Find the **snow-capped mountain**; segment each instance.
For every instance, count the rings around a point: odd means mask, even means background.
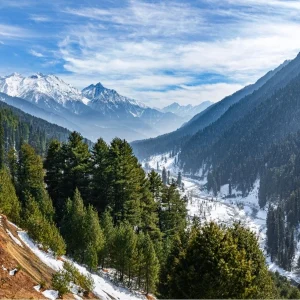
[[[74,103],[81,105],[81,104],[88,105],[89,100],[82,95],[80,91],[73,87],[54,75],[44,75],[40,73],[25,77],[17,73],[14,73],[8,76],[0,78],[0,92],[7,94],[10,96],[22,98],[46,108],[53,108],[54,102],[69,109],[73,107],[74,113],[79,113],[76,110],[76,106]]]
[[[176,129],[182,125],[185,120],[172,113],[165,113],[149,107],[137,101],[120,95],[114,90],[103,87],[101,83],[91,85],[81,91],[70,85],[55,75],[46,75],[39,73],[27,77],[14,73],[8,76],[0,77],[0,92],[14,98],[5,100],[18,107],[26,107],[26,112],[39,117],[44,116],[47,121],[60,120],[59,125],[67,125],[65,126],[73,131],[75,123],[78,130],[92,141],[101,136],[107,140],[111,140],[115,136],[128,139],[130,141],[136,139],[142,139],[159,135]],[[26,104],[24,104],[29,102],[40,110],[32,109]]]
[[[182,117],[192,118],[194,116],[199,113],[203,111],[207,108],[213,104],[213,102],[209,101],[205,101],[200,104],[195,106],[194,106],[190,104],[188,105],[181,105],[176,102],[172,103],[171,105],[167,106],[162,109],[163,112],[170,112]]]
[[[109,115],[113,114],[113,116],[119,118],[128,114],[134,117],[141,117],[145,109],[148,107],[142,103],[132,99],[120,95],[114,90],[105,88],[100,82],[95,85],[93,84],[87,87],[82,90],[82,95],[89,99],[88,105],[94,109]]]

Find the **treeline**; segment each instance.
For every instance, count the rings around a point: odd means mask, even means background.
[[[45,155],[49,141],[55,138],[61,141],[67,141],[70,131],[61,127],[25,113],[20,110],[0,101],[0,120],[2,127],[2,134],[1,139],[3,138],[4,141],[3,146],[6,152],[12,147],[19,151],[22,143],[29,143],[39,155]],[[91,141],[85,141],[91,145]]]
[[[66,253],[80,263],[87,265],[90,269],[95,271],[99,268],[115,268],[115,278],[129,287],[155,293],[162,298],[247,298],[278,298],[278,292],[267,270],[262,253],[259,249],[255,235],[238,225],[233,228],[225,228],[212,224],[201,226],[195,219],[192,226],[188,222],[186,203],[186,198],[181,196],[176,182],[169,182],[164,176],[165,185],[161,177],[155,171],[145,174],[127,142],[116,138],[108,145],[101,139],[90,149],[80,134],[73,132],[66,143],[54,140],[50,143],[43,160],[29,144],[22,140],[19,148],[13,147],[6,149],[4,143],[6,139],[0,139],[1,159],[0,184],[0,212],[27,230],[30,236],[42,245],[46,250],[51,249],[57,257]],[[177,182],[181,181],[180,173]]]
[[[236,110],[236,106],[241,107],[247,105],[242,103],[235,104],[216,122],[194,135],[182,148],[179,157],[179,165],[187,172],[196,172],[201,168],[207,173],[209,173],[209,186],[218,191],[222,185],[227,184],[230,182],[245,195],[252,187],[254,182],[264,171],[265,162],[272,154],[271,149],[273,145],[280,144],[291,134],[297,133],[300,129],[298,120],[300,113],[300,103],[299,99],[300,91],[299,85],[300,77],[298,76],[290,82],[287,86],[264,99],[250,110],[241,119],[239,115],[232,115],[231,112]],[[231,125],[227,127],[228,121]],[[229,114],[232,117],[230,122]],[[254,95],[249,98],[249,102]],[[234,122],[231,120],[238,120]]]
[[[259,195],[259,203],[261,207],[269,205],[269,212],[267,218],[267,250],[270,255],[272,260],[288,270],[292,269],[295,256],[297,242],[299,238],[297,234],[297,229],[300,222],[300,196],[299,192],[300,176],[300,171],[299,167],[300,159],[300,132],[293,135],[289,135],[282,143],[273,146],[270,150],[270,154],[264,162],[264,167],[261,173]]]
[[[181,238],[185,233],[187,218],[185,199],[181,198],[175,183],[168,186],[163,184],[159,175],[153,171],[146,176],[126,141],[115,139],[109,146],[100,138],[91,151],[79,133],[70,134],[68,142],[64,143],[55,140],[50,143],[44,163],[31,146],[23,142],[19,152],[12,148],[5,156],[5,163],[1,172],[6,187],[1,190],[2,196],[1,211],[30,232],[30,236],[43,245],[46,249],[51,248],[57,256],[66,253],[95,271],[98,266],[116,268],[118,280],[124,281],[128,286],[154,292],[157,284],[160,270],[175,236]]]

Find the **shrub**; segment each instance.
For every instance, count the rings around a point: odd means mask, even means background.
[[[62,270],[52,275],[52,287],[59,292],[59,295],[62,296],[67,293],[69,292],[70,276],[69,274],[66,270]]]

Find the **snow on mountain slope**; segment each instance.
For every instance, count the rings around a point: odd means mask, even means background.
[[[89,100],[88,105],[94,109],[106,113],[116,113],[119,117],[128,113],[135,117],[140,117],[143,112],[147,107],[147,106],[137,101],[123,96],[118,94],[115,90],[105,88],[100,82],[95,85],[93,84],[87,87],[82,90],[82,94]]]
[[[14,73],[8,76],[0,78],[0,91],[7,94],[11,96],[15,96],[26,99],[26,100],[37,103],[45,98],[49,98],[54,100],[65,107],[68,101],[78,101],[83,103],[87,105],[89,100],[82,95],[80,91],[70,85],[66,83],[55,75],[46,75],[39,73],[26,77],[24,77],[18,73]]]
[[[103,113],[103,114],[111,119],[115,118],[122,119],[130,119],[132,118],[139,119],[143,122],[155,128],[158,133],[165,133],[177,129],[183,124],[185,120],[175,114],[168,112],[162,112],[156,109],[148,107],[142,103],[119,94],[114,90],[105,88],[100,82],[95,85],[93,84],[83,89],[82,94],[91,101],[87,105],[95,110]]]
[[[146,297],[140,293],[136,292],[132,292],[125,288],[117,286],[111,282],[108,278],[104,278],[104,275],[99,273],[90,273],[85,267],[75,263],[66,257],[63,257],[59,260],[54,258],[51,253],[47,253],[41,250],[39,246],[31,239],[25,231],[20,231],[19,229],[18,234],[19,238],[43,263],[55,271],[60,271],[63,267],[63,261],[67,261],[73,263],[76,268],[84,275],[90,275],[94,281],[94,286],[93,293],[101,299],[105,300],[118,299],[127,300],[131,299],[136,300],[146,299]],[[56,299],[57,293],[54,291],[49,291],[43,296],[47,296],[52,299]]]
[[[60,121],[56,123],[65,126],[71,130],[78,127],[77,130],[90,139],[95,140],[101,135],[105,140],[109,141],[116,136],[126,139],[130,141],[152,137],[177,129],[184,123],[183,119],[172,113],[164,113],[149,107],[137,101],[120,95],[114,90],[108,89],[104,87],[99,83],[95,85],[91,85],[81,91],[73,87],[54,75],[44,75],[40,73],[26,77],[16,73],[0,78],[0,93],[19,98],[15,107],[25,107],[20,101],[24,103],[29,103],[50,114]],[[25,105],[28,113],[36,116],[45,118],[48,121],[55,120],[41,115],[45,115],[40,110],[32,109]]]
[[[293,262],[294,269],[291,271],[287,271],[272,262],[265,250],[266,240],[266,228],[267,208],[261,209],[258,203],[259,180],[256,181],[251,192],[245,197],[238,191],[232,188],[232,197],[229,196],[229,188],[228,184],[221,187],[219,194],[215,196],[207,192],[204,186],[206,183],[206,178],[194,177],[192,178],[188,175],[183,174],[182,181],[184,186],[184,190],[183,194],[187,196],[188,200],[187,206],[189,217],[198,217],[203,222],[208,222],[212,221],[229,226],[236,222],[241,222],[244,226],[249,228],[256,234],[261,250],[264,252],[269,269],[274,272],[277,271],[282,275],[300,284],[300,275],[296,267],[298,259],[300,256],[300,241],[297,242],[297,249]],[[169,153],[163,153],[165,154],[152,156],[150,159],[141,162],[146,171],[159,168],[158,172],[162,171],[163,167],[170,171],[172,177],[176,179],[177,175],[180,170],[176,165],[177,155],[171,158]],[[297,232],[300,234],[300,227]]]

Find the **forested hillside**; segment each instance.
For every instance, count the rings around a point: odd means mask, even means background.
[[[147,293],[153,292],[163,298],[278,298],[281,293],[281,288],[276,287],[274,281],[269,273],[262,253],[259,249],[257,240],[253,233],[237,224],[232,228],[227,228],[214,224],[200,225],[196,218],[191,222],[187,216],[186,198],[181,196],[177,182],[173,181],[168,183],[153,171],[146,175],[142,169],[130,146],[126,141],[117,138],[107,145],[101,137],[90,149],[81,135],[75,132],[71,133],[67,141],[61,142],[55,139],[50,142],[44,161],[23,137],[27,131],[6,125],[21,122],[12,112],[9,122],[1,115],[5,130],[20,139],[18,148],[11,147],[8,151],[5,147],[5,139],[1,139],[1,167],[0,212],[27,230],[29,235],[46,250],[51,249],[57,257],[66,254],[96,273],[99,268],[113,268],[116,280],[131,288]],[[65,264],[65,269],[54,274],[52,280],[53,288],[57,290],[61,296],[69,291],[69,283],[73,281],[78,283],[85,292],[92,291],[93,284],[90,278],[80,277],[72,265]],[[299,297],[298,291],[288,285],[291,295]],[[197,272],[193,271],[197,265]],[[220,264],[225,260],[226,264]]]
[[[48,142],[54,138],[64,142],[68,137],[70,132],[66,129],[38,118],[32,116],[2,102],[0,102],[0,115],[2,127],[1,138],[4,142],[3,146],[6,151],[14,147],[18,151],[20,148],[22,143],[29,143],[39,154],[44,155],[46,152]]]
[[[220,134],[230,127],[236,121],[243,116],[256,105],[257,102],[263,101],[265,97],[271,94],[276,90],[286,85],[290,80],[299,74],[300,57],[297,58],[291,62],[286,61],[274,70],[269,72],[255,83],[244,88],[216,103],[194,117],[180,128],[173,132],[151,139],[133,142],[132,145],[135,153],[141,160],[152,155],[173,151],[177,152],[190,141],[195,141],[194,135],[205,135],[206,138],[214,139],[216,134]],[[217,120],[222,116],[226,118],[226,122],[221,122],[216,131],[214,127],[218,123]],[[233,112],[228,109],[234,106]],[[235,103],[242,103],[235,107]]]

